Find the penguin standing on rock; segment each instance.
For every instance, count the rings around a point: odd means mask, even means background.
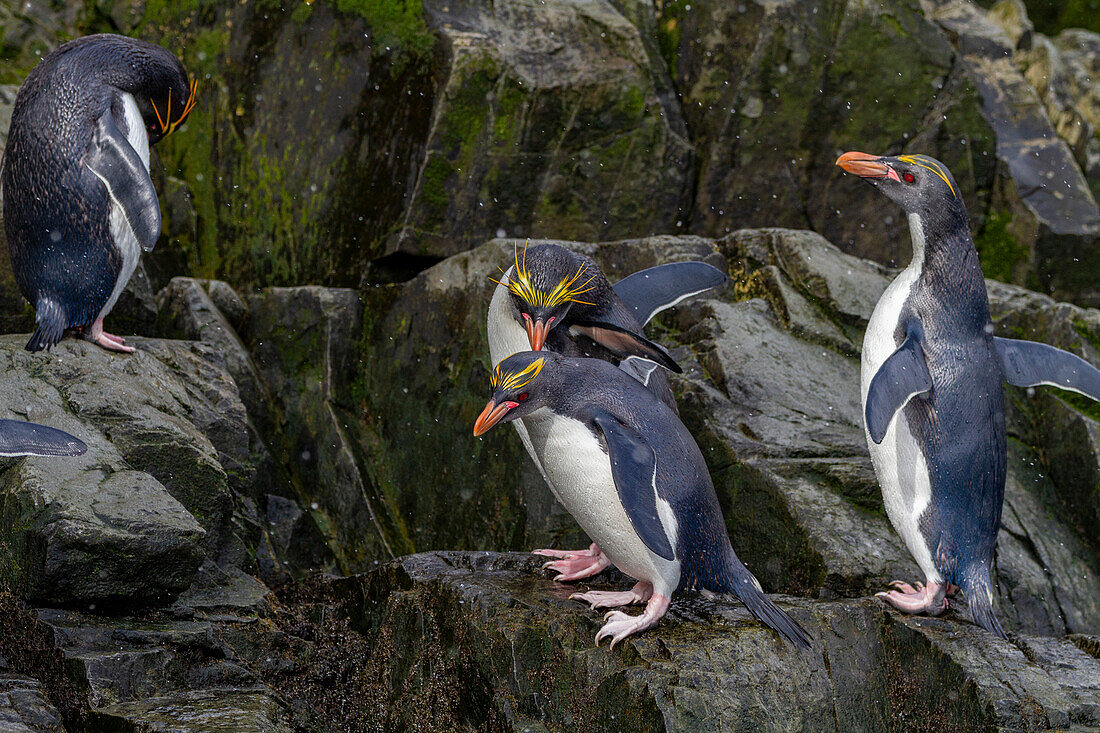
[[[799,625],[765,596],[756,580],[737,557],[731,545],[703,456],[677,415],[653,396],[642,384],[608,362],[595,359],[572,359],[545,351],[512,355],[497,365],[491,377],[492,398],[474,424],[474,435],[481,435],[498,423],[524,419],[531,441],[542,458],[542,466],[562,503],[616,567],[639,581],[629,592],[592,591],[573,595],[595,609],[645,603],[645,610],[639,617],[611,610],[595,641],[610,638],[612,647],[627,636],[654,626],[665,613],[674,591],[692,588],[737,595],[756,617],[798,646],[810,647],[810,638]]]
[[[878,156],[849,151],[836,160],[839,167],[868,181],[907,212],[914,251],[912,262],[887,288],[869,320],[862,351],[861,390],[868,444],[888,515],[925,576],[925,583],[892,582],[893,590],[877,594],[902,612],[938,615],[947,608],[947,597],[960,587],[967,596],[975,622],[1003,638],[1005,634],[994,613],[991,573],[1006,478],[1006,445],[1003,381],[1022,387],[1052,385],[1100,400],[1100,371],[1081,358],[1044,344],[994,337],[985,283],[971,235],[966,210],[952,175],[942,163],[924,155]]]
[[[67,329],[79,329],[85,338],[111,351],[134,352],[119,338],[103,331],[103,318],[110,312],[137,265],[141,250],[152,250],[160,233],[161,220],[158,199],[149,174],[149,146],[181,125],[195,104],[195,90],[179,60],[166,49],[140,40],[106,34],[83,37],[63,45],[38,63],[21,86],[14,105],[2,173],[4,221],[14,275],[21,291],[36,310],[37,327],[26,348],[33,352],[56,345]]]
[[[641,335],[642,328],[654,315],[692,296],[724,284],[726,275],[704,262],[680,262],[661,265],[634,273],[612,286],[597,264],[589,257],[552,243],[520,248],[516,244],[514,263],[500,278],[489,307],[487,329],[492,365],[496,366],[506,358],[521,351],[546,349],[570,357],[595,357],[614,363],[644,385],[675,414],[679,413],[667,379],[659,366],[680,373],[681,369],[664,349]],[[537,549],[532,552],[555,559],[544,566],[559,573],[557,581],[580,580],[600,572],[611,564],[595,542],[586,550]],[[529,439],[524,419],[513,422],[522,442],[557,498],[562,498],[543,466],[543,457]]]

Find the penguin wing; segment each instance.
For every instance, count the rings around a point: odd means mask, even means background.
[[[631,274],[613,285],[613,289],[642,326],[658,313],[688,298],[721,285],[727,280],[726,275],[716,268],[703,262],[691,261],[660,265]]]
[[[656,554],[670,561],[675,559],[674,552],[656,508],[657,493],[656,488],[657,476],[656,453],[640,434],[620,421],[608,412],[596,408],[593,420],[604,436],[607,446],[613,477],[620,500],[632,526],[647,547]]]
[[[119,129],[109,108],[98,120],[92,138],[85,152],[84,161],[90,170],[104,183],[113,202],[121,208],[143,250],[151,251],[154,247],[161,230],[161,215],[158,198],[149,173],[139,156]]]
[[[649,386],[649,380],[655,370],[659,368],[657,364],[650,360],[634,356],[629,356],[622,360],[619,365],[620,369],[630,375],[645,386]]]
[[[904,407],[912,397],[929,391],[932,387],[932,381],[920,342],[922,334],[919,325],[910,326],[906,340],[882,365],[871,380],[868,391],[865,408],[865,418],[868,431],[876,444],[881,443],[896,412]]]
[[[1100,402],[1100,370],[1085,360],[1073,354],[1043,343],[995,337],[994,341],[1006,382],[1015,386],[1024,387],[1047,385],[1077,392]]]
[[[578,321],[570,325],[570,333],[583,335],[607,349],[623,360],[631,356],[638,357],[652,361],[667,369],[676,373],[682,373],[682,368],[668,354],[664,348],[640,335],[618,325],[602,321]]]
[[[28,422],[9,420],[0,420],[0,455],[5,457],[30,455],[49,456],[76,456],[84,454],[88,448],[84,442],[63,431],[43,425]]]

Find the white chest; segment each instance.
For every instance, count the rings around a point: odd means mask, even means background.
[[[112,199],[110,209],[109,224],[112,237],[122,256],[122,265],[111,294],[107,302],[97,317],[102,319],[111,311],[125,286],[131,278],[140,258],[140,245],[120,205]],[[140,112],[134,99],[130,94],[122,93],[121,97],[123,101],[123,113],[127,139],[142,161],[147,172],[149,168],[149,150],[148,139]]]
[[[919,527],[919,520],[931,500],[931,485],[926,460],[900,411],[892,421],[882,442],[876,445],[864,427],[869,450],[882,491],[884,507],[892,523],[929,581],[941,580],[932,560],[931,553]],[[913,263],[890,284],[874,309],[865,335],[861,360],[861,404],[865,410],[870,382],[882,365],[896,349],[895,334],[902,309],[918,279],[923,258],[923,234],[919,220],[910,219],[914,253]]]
[[[635,531],[623,507],[612,475],[610,460],[594,434],[581,422],[541,409],[528,416],[525,420],[534,449],[543,457],[543,467],[561,503],[618,568],[632,577],[667,586],[670,593],[679,583],[679,562],[665,560],[650,551]],[[653,490],[649,485],[638,490]]]

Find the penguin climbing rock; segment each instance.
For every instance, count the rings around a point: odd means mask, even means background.
[[[491,376],[492,398],[475,422],[474,435],[481,435],[498,423],[525,419],[532,443],[539,448],[545,470],[563,504],[614,565],[639,582],[626,592],[589,591],[572,596],[598,609],[645,603],[645,611],[637,617],[616,610],[607,614],[595,642],[610,638],[612,647],[627,636],[654,626],[666,611],[674,591],[693,588],[737,595],[754,615],[795,645],[810,647],[810,637],[797,623],[770,601],[731,547],[711,479],[699,448],[676,414],[633,378],[604,360],[567,358],[545,351],[516,353],[498,364]]]
[[[991,571],[1006,479],[1006,446],[1003,381],[1022,387],[1053,385],[1100,400],[1100,371],[1078,357],[1045,344],[994,337],[985,283],[970,231],[966,209],[952,175],[942,163],[924,155],[878,156],[848,151],[837,160],[837,165],[869,182],[907,212],[913,248],[913,261],[888,287],[873,312],[864,339],[861,370],[861,391],[868,443],[888,516],[926,577],[923,583],[892,582],[893,590],[877,594],[902,612],[937,615],[947,608],[946,597],[960,587],[967,596],[975,622],[1003,638],[1004,632],[994,613]]]
[[[21,291],[36,310],[37,327],[26,347],[31,352],[54,346],[68,329],[80,329],[84,337],[110,351],[133,352],[120,338],[104,332],[103,323],[135,269],[141,250],[151,251],[160,233],[161,220],[158,199],[149,174],[149,146],[181,125],[195,104],[195,90],[178,58],[165,49],[147,42],[114,35],[92,35],[69,42],[47,56],[33,69],[20,88],[13,109],[2,174],[4,222],[15,278]]]
[[[679,372],[680,368],[662,348],[641,335],[642,328],[654,315],[692,296],[723,284],[727,276],[704,262],[680,262],[661,265],[632,274],[612,286],[595,262],[589,257],[552,243],[520,248],[517,243],[512,267],[503,272],[489,306],[487,329],[492,365],[517,352],[546,348],[557,353],[575,357],[589,356],[611,361],[642,383],[674,412],[678,410],[667,379],[658,365]],[[555,559],[544,566],[558,572],[557,581],[577,580],[594,575],[611,565],[595,543],[586,550],[535,549],[535,553]],[[523,419],[513,423],[524,445],[557,498],[558,493],[542,466],[542,459],[529,439]]]
[[[63,431],[40,424],[5,419],[0,421],[0,456],[6,457],[25,456],[79,456],[86,452],[87,446],[79,439]]]

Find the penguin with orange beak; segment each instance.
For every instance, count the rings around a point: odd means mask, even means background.
[[[178,58],[160,46],[120,35],[90,35],[65,44],[39,62],[20,87],[13,109],[2,174],[4,224],[10,251],[13,274],[22,293],[36,310],[37,327],[26,347],[32,352],[53,347],[68,329],[77,329],[87,339],[110,351],[133,352],[120,338],[104,331],[103,323],[136,268],[141,252],[152,250],[160,234],[161,216],[157,195],[149,172],[149,146],[180,127],[194,106],[195,90]]]
[[[967,597],[974,621],[994,634],[1005,635],[993,609],[992,567],[1006,481],[1006,443],[1003,382],[1022,387],[1052,385],[1100,400],[1100,371],[1077,356],[1041,343],[994,337],[985,283],[971,234],[966,209],[953,176],[941,162],[924,155],[878,156],[849,151],[839,157],[836,165],[866,181],[906,211],[914,251],[911,263],[888,287],[873,311],[864,339],[861,369],[861,392],[867,440],[887,514],[924,575],[923,583],[892,582],[893,590],[877,594],[903,613],[939,615],[948,607],[947,597],[960,587]]]
[[[642,328],[654,315],[688,298],[724,284],[727,276],[704,262],[682,262],[666,264],[639,271],[612,285],[595,262],[589,257],[556,244],[541,244],[520,249],[517,243],[512,266],[502,273],[488,309],[487,330],[491,360],[494,366],[517,352],[546,349],[566,356],[599,358],[617,365],[642,384],[676,414],[678,410],[669,383],[660,366],[679,373],[681,369],[664,349],[641,335]],[[545,567],[558,572],[557,581],[577,580],[595,575],[611,564],[595,542],[586,550],[535,549],[534,553],[553,558]],[[543,466],[543,451],[532,444],[523,418],[512,422],[524,445],[557,499],[562,498]]]
[[[809,648],[811,639],[802,627],[764,595],[757,580],[739,560],[731,544],[709,473],[699,448],[677,415],[634,378],[604,360],[566,358],[546,350],[513,354],[495,367],[490,379],[492,398],[474,424],[474,435],[481,435],[497,424],[523,419],[535,444],[544,447],[542,465],[562,503],[615,566],[638,581],[628,592],[591,591],[572,595],[595,609],[644,604],[646,610],[636,617],[617,610],[607,613],[595,643],[610,638],[612,647],[625,638],[657,624],[677,591],[693,588],[736,595],[755,616],[796,646]]]

